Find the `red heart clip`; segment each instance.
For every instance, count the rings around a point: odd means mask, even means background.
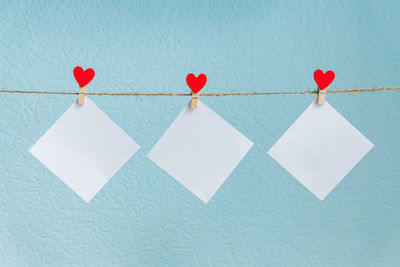
[[[79,66],[78,66],[74,68],[73,73],[74,76],[80,87],[84,87],[85,86],[94,78],[95,74],[94,70],[90,68],[86,69],[85,71]]]
[[[321,70],[319,69],[314,72],[314,79],[320,89],[323,90],[329,86],[332,82],[334,80],[335,76],[334,72],[330,70],[325,73]]]
[[[187,75],[186,80],[187,84],[192,91],[194,93],[198,93],[205,85],[207,81],[207,78],[205,74],[201,74],[196,77],[194,74],[191,73]]]

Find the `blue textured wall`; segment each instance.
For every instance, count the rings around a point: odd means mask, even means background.
[[[328,95],[328,101],[375,144],[374,148],[322,203],[267,155],[267,151],[316,96],[311,95],[205,98],[201,99],[256,144],[209,203],[205,204],[145,157],[147,153],[188,101],[189,97],[91,97],[95,102],[142,147],[88,205],[27,152],[29,148],[75,100],[76,96],[0,94],[0,261],[2,266],[52,266],[56,265],[85,266],[115,265],[196,266],[220,265],[353,266],[398,265],[400,260],[400,141],[400,92],[347,95]],[[208,74],[206,92],[220,92],[309,90],[315,88],[312,75],[315,68],[334,69],[337,78],[330,88],[357,88],[400,85],[400,1],[390,1],[247,1],[16,1],[0,0],[0,85],[1,89],[65,91],[78,90],[71,72],[76,65],[95,68],[96,76],[88,91],[188,92],[184,77],[190,72]]]

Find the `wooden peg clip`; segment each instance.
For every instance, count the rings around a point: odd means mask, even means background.
[[[335,73],[334,72],[330,70],[324,73],[322,70],[318,69],[314,72],[314,79],[318,86],[318,91],[317,104],[321,105],[325,104],[326,94],[328,94],[328,92],[326,88],[331,84],[335,77]]]
[[[85,101],[86,93],[86,85],[94,78],[95,74],[94,70],[90,68],[83,70],[82,67],[78,66],[74,68],[73,73],[74,76],[80,87],[79,88],[79,92],[78,97],[77,104],[82,105],[84,105]]]
[[[199,93],[192,93],[191,105],[191,109],[196,109],[198,106]]]
[[[187,84],[192,91],[192,96],[191,103],[190,105],[191,109],[197,109],[198,105],[199,97],[199,92],[205,85],[207,81],[207,78],[205,74],[201,74],[196,77],[193,73],[191,73],[187,75],[186,80]]]
[[[86,90],[86,86],[82,87],[79,87],[79,92],[77,104],[82,105],[85,103]]]
[[[319,87],[318,89],[318,93],[317,104],[321,105],[325,104],[326,95],[327,93],[327,89],[321,90]]]

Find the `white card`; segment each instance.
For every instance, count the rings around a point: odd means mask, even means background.
[[[273,146],[267,153],[273,158],[300,182],[322,201],[369,151],[374,145],[332,107],[327,102],[323,105],[319,105],[313,102],[284,134]]]
[[[197,109],[192,110],[189,106],[185,107],[175,120],[148,154],[148,157],[203,201],[207,203],[251,148],[253,143],[203,103],[199,101]]]
[[[87,97],[84,105],[73,104],[29,150],[32,154],[74,191],[83,199],[88,203],[96,194],[109,180],[128,160],[140,147],[117,125]]]

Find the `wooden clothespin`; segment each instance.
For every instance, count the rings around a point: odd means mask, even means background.
[[[327,89],[323,89],[323,90],[319,88],[318,89],[318,93],[317,104],[321,105],[325,104],[326,95],[327,93]]]
[[[78,66],[74,68],[73,72],[74,76],[80,87],[79,86],[79,91],[77,104],[82,105],[85,103],[86,91],[86,86],[94,77],[95,73],[93,69],[89,68],[88,69],[84,71],[81,67]]]
[[[191,109],[196,109],[198,106],[199,96],[199,92],[205,85],[207,81],[207,78],[205,74],[201,74],[196,77],[194,74],[190,73],[189,75],[188,73],[186,80],[187,84],[192,91],[192,96],[191,103],[190,105]]]
[[[330,70],[325,73],[321,70],[319,69],[314,72],[314,79],[318,86],[318,93],[317,104],[321,105],[325,104],[325,101],[327,93],[328,93],[326,88],[331,84],[335,77],[335,76],[334,72]]]
[[[82,87],[79,87],[79,92],[77,104],[82,105],[85,103],[86,90],[86,86]]]
[[[199,93],[192,93],[191,103],[190,107],[191,105],[191,109],[196,109],[198,106]]]

